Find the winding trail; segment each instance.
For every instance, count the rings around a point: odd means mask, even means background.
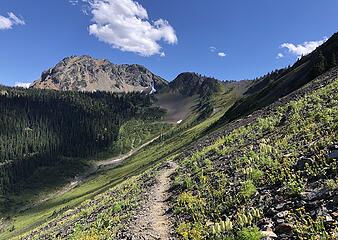
[[[175,171],[177,167],[176,163],[172,162],[169,162],[164,169],[161,170],[159,174],[156,178],[156,184],[153,186],[148,194],[148,198],[145,203],[145,204],[134,219],[130,225],[129,234],[133,240],[145,239],[149,240],[156,239],[167,240],[171,239],[171,235],[173,227],[170,218],[170,214],[167,212],[169,208],[167,202],[168,199],[171,195],[169,191],[172,183],[171,180],[171,176]]]
[[[161,137],[159,136],[158,136],[147,142],[125,154],[114,158],[112,158],[102,161],[97,162],[96,164],[98,167],[98,169],[105,166],[114,166],[122,162],[136,153],[142,149],[155,141]]]
[[[162,136],[160,135],[132,150],[125,154],[113,158],[109,158],[105,160],[94,163],[92,167],[83,174],[81,176],[77,176],[70,181],[70,182],[54,192],[41,199],[33,204],[29,204],[22,207],[17,211],[22,212],[33,207],[35,207],[55,197],[55,196],[59,196],[64,194],[70,191],[78,186],[82,183],[91,179],[95,177],[95,174],[104,169],[109,169],[117,166],[127,159],[135,154],[158,139]]]

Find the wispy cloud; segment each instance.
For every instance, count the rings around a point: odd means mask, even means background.
[[[5,30],[12,29],[14,25],[25,25],[25,21],[16,16],[13,12],[9,12],[7,17],[0,15],[0,30]]]
[[[15,87],[29,88],[31,84],[31,83],[17,82],[15,82]]]
[[[226,56],[226,53],[222,52],[220,52],[219,51],[218,56],[223,58],[224,57]]]
[[[89,33],[100,40],[110,45],[114,48],[124,51],[136,53],[142,56],[150,56],[158,54],[163,56],[163,52],[159,42],[163,41],[169,44],[177,44],[178,40],[174,28],[165,19],[159,19],[155,21],[150,21],[147,10],[140,4],[132,0],[94,0],[89,2],[90,10],[92,17],[92,23],[89,27]]]
[[[216,47],[213,46],[209,47],[209,51],[212,53],[218,54],[216,55],[222,58],[226,57],[227,55],[227,54],[223,52],[219,52],[217,51],[218,49]]]
[[[309,41],[305,42],[302,44],[284,43],[279,47],[288,49],[288,52],[292,54],[296,55],[299,57],[307,55],[313,51],[322,44],[327,41],[328,38],[326,36],[324,39],[316,41]]]
[[[209,47],[210,52],[216,52],[217,48],[213,46]]]
[[[79,1],[77,0],[69,0],[69,3],[74,6],[78,4]]]
[[[282,53],[278,53],[276,57],[276,59],[280,59],[284,57],[284,54]]]

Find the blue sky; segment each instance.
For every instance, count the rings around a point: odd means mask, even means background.
[[[17,82],[31,82],[39,78],[42,71],[53,66],[66,56],[90,54],[94,57],[107,59],[114,63],[136,63],[144,65],[152,71],[168,80],[174,79],[180,72],[192,71],[224,80],[252,79],[274,69],[283,67],[293,63],[297,59],[297,55],[308,53],[338,30],[338,0],[319,1],[315,0],[285,0],[281,1],[263,0],[256,1],[248,0],[211,0],[207,1],[197,0],[139,0],[138,4],[131,0],[95,0],[91,3],[81,0],[0,0],[0,84],[13,85]]]

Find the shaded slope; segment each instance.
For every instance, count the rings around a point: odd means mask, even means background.
[[[271,105],[243,119],[229,124],[221,130],[193,143],[190,150],[181,149],[183,154],[176,158],[180,166],[174,181],[176,197],[168,203],[174,208],[176,215],[176,233],[191,239],[216,239],[220,237],[248,236],[247,234],[277,234],[280,239],[290,239],[287,234],[291,232],[307,239],[310,235],[300,235],[309,233],[313,236],[324,236],[330,233],[336,217],[322,225],[322,218],[313,218],[316,227],[306,223],[313,221],[302,222],[298,220],[311,217],[306,206],[322,207],[317,201],[325,204],[331,216],[335,216],[331,204],[338,190],[327,190],[324,198],[314,200],[306,197],[322,192],[317,187],[326,189],[325,179],[332,180],[336,175],[329,171],[336,169],[325,156],[330,150],[329,145],[337,132],[337,90],[338,70],[335,69],[288,96]],[[32,237],[46,237],[53,239],[60,237],[64,239],[106,238],[112,236],[122,240],[135,216],[145,210],[142,205],[156,183],[156,175],[161,169],[155,167],[135,178],[129,179],[116,187],[75,208],[56,216],[50,221],[30,233],[23,240]],[[317,164],[310,165],[309,172],[295,168],[303,155],[313,159]],[[221,223],[227,217],[233,226],[225,232]],[[312,127],[316,134],[313,136],[305,134],[308,127]],[[294,210],[303,205],[305,200],[305,212],[298,213]],[[163,159],[170,161],[175,155],[167,154]],[[299,118],[299,114],[309,114],[309,119]],[[305,195],[298,194],[300,187],[304,186]],[[141,159],[146,158],[151,152],[145,152]],[[165,142],[156,151],[169,145]],[[276,227],[284,220],[287,225]],[[319,184],[313,188],[311,184],[313,181]],[[286,218],[295,216],[301,213],[300,218]],[[283,141],[286,136],[290,141]],[[276,151],[271,152],[271,145]],[[309,141],[312,137],[316,141]],[[281,229],[287,230],[284,234]],[[316,171],[322,169],[326,172]],[[291,192],[295,190],[296,196]],[[179,144],[178,140],[173,144]]]
[[[277,102],[246,117],[226,125],[223,130],[206,137],[195,143],[191,150],[187,151],[185,157],[180,157],[180,167],[177,172],[175,193],[177,194],[172,202],[173,210],[176,214],[176,229],[179,236],[188,239],[247,239],[251,236],[261,237],[268,236],[280,239],[336,239],[338,218],[337,198],[338,192],[336,160],[328,157],[332,152],[337,151],[338,109],[338,70],[337,68],[321,76],[297,91],[281,99]]]
[[[1,121],[0,136],[0,194],[4,194],[13,189],[13,185],[18,182],[34,175],[35,169],[51,166],[56,166],[64,158],[83,158],[94,155],[108,149],[118,136],[121,123],[131,119],[159,119],[163,112],[150,106],[149,98],[141,94],[133,94],[121,96],[105,93],[60,92],[43,90],[29,89],[3,88],[4,94],[0,95],[0,117]],[[0,209],[8,210],[1,204]]]
[[[207,118],[216,112],[225,110],[241,97],[246,90],[250,82],[248,81],[220,81],[211,77],[207,77],[194,73],[188,72],[179,74],[169,85],[164,88],[155,95],[155,105],[167,110],[167,113],[164,118],[165,121],[172,121],[176,122],[180,120],[186,120],[189,116],[191,121],[199,122]]]
[[[331,68],[337,65],[337,61],[335,59],[338,54],[338,33],[336,33],[326,42],[309,55],[303,57],[299,60],[290,68],[278,70],[259,79],[253,82],[243,98],[236,102],[234,106],[226,112],[222,119],[221,118],[220,123],[225,123],[252,112],[270,104],[282,97],[296,90]]]
[[[198,96],[185,96],[180,94],[166,93],[162,93],[157,95],[156,96],[156,100],[154,104],[154,105],[166,110],[166,113],[162,119],[165,122],[176,123],[187,118],[189,114],[191,114],[194,110],[199,101]]]
[[[47,236],[51,239],[58,234],[63,234],[64,239],[80,234],[83,236],[100,235],[108,234],[110,236],[114,235],[116,231],[126,224],[125,215],[133,216],[138,207],[145,198],[136,194],[130,187],[134,188],[128,179],[132,176],[139,175],[143,176],[149,173],[156,174],[156,164],[171,158],[176,154],[180,153],[190,143],[203,136],[203,132],[222,115],[218,113],[210,118],[192,127],[182,126],[178,126],[144,149],[128,159],[122,164],[115,168],[102,172],[93,179],[80,185],[76,188],[64,195],[55,197],[38,208],[33,208],[19,214],[14,218],[9,220],[8,227],[4,227],[3,231],[0,235],[0,239],[7,236],[13,238],[25,232],[25,236],[31,235],[41,239],[41,236]],[[113,233],[104,231],[100,232],[91,232],[92,224],[96,225],[96,221],[92,221],[99,218],[100,220],[111,219]],[[146,191],[151,184],[152,180],[145,181],[136,179],[137,186],[135,190]],[[126,183],[117,187],[121,190],[111,189],[110,193],[99,195],[103,192],[120,184],[122,182]],[[116,204],[124,206],[121,208],[116,208],[113,215],[111,206]],[[75,224],[81,222],[84,228],[77,228]],[[11,226],[15,226],[14,232],[9,232]],[[96,200],[89,202],[84,200],[96,198]],[[31,234],[27,232],[35,228]],[[84,210],[79,212],[78,207]],[[135,197],[137,200],[129,201]],[[63,219],[60,225],[60,219]],[[82,202],[81,206],[77,206]]]

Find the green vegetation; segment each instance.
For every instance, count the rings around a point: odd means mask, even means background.
[[[118,187],[120,183],[124,182],[127,178],[140,175],[158,163],[165,161],[170,158],[183,151],[186,146],[204,135],[205,130],[211,125],[218,120],[223,113],[218,111],[205,121],[193,126],[188,121],[175,129],[170,130],[157,140],[130,158],[121,165],[115,168],[100,173],[91,179],[85,182],[76,188],[64,194],[32,207],[16,215],[7,221],[7,225],[0,235],[0,239],[17,236],[24,233],[28,233],[31,229],[38,226],[43,223],[51,221],[57,217],[66,216],[68,210],[74,208],[86,200],[91,199],[100,194],[105,194],[105,190],[111,192],[114,187]],[[15,231],[9,231],[11,226],[14,226]],[[95,239],[95,230],[93,233],[93,239]],[[115,202],[115,197],[110,200]],[[65,226],[61,223],[59,227]],[[93,226],[89,224],[89,229]],[[191,119],[195,119],[192,115]],[[96,222],[91,223],[96,225]]]
[[[3,216],[11,215],[17,211],[20,211],[31,208],[37,202],[39,202],[47,197],[51,197],[54,192],[62,191],[63,187],[73,181],[74,181],[74,176],[79,176],[95,171],[97,161],[105,160],[118,154],[112,152],[111,148],[94,156],[86,159],[80,158],[62,157],[55,165],[38,167],[29,177],[18,181],[15,185],[15,191],[5,194],[6,198],[1,199],[1,208],[3,212]],[[134,146],[126,146],[125,151],[131,150],[131,147],[137,147],[147,141],[165,133],[172,125],[147,121],[135,120],[131,120],[122,126],[129,125],[130,135],[124,139],[136,139]],[[137,128],[133,128],[133,123],[137,124]],[[123,133],[126,134],[127,130],[123,130]],[[115,142],[112,144],[114,150]],[[130,129],[135,129],[132,133]]]
[[[249,114],[257,110],[269,105],[280,98],[296,90],[332,68],[337,66],[336,56],[338,55],[338,33],[335,33],[332,37],[312,53],[302,57],[293,65],[287,68],[274,71],[260,78],[256,79],[245,93],[243,98],[239,99],[223,116],[217,124],[221,125]]]
[[[156,108],[151,108],[150,97],[137,94],[125,95],[115,95],[99,93],[63,93],[58,95],[51,91],[29,91],[26,114],[36,113],[29,101],[38,99],[35,121],[41,134],[34,135],[35,127],[23,124],[29,118],[15,111],[3,110],[7,125],[14,116],[19,116],[18,121],[13,121],[14,132],[6,131],[4,135],[15,144],[17,134],[32,145],[20,142],[23,152],[18,149],[18,154],[28,163],[33,163],[29,182],[35,182],[45,176],[62,174],[65,179],[79,171],[90,171],[95,158],[125,153],[158,136],[154,141],[112,169],[95,171],[74,188],[54,193],[49,199],[40,202],[31,196],[20,193],[11,199],[8,194],[0,200],[8,211],[0,221],[0,239],[18,239],[22,237],[30,239],[110,239],[117,237],[135,215],[145,200],[144,195],[155,183],[155,177],[166,162],[176,160],[179,165],[175,173],[169,205],[172,211],[177,235],[182,239],[192,240],[196,239],[262,239],[271,226],[276,233],[282,232],[298,239],[333,239],[338,235],[332,213],[317,207],[323,194],[336,212],[333,198],[338,188],[338,171],[337,160],[326,157],[338,140],[338,80],[321,78],[313,81],[311,87],[302,89],[298,94],[309,92],[305,96],[283,99],[277,104],[244,119],[234,121],[210,135],[205,144],[201,140],[191,148],[191,144],[205,136],[226,112],[229,120],[248,113],[248,106],[252,111],[271,102],[274,98],[290,92],[306,83],[314,73],[308,71],[318,62],[317,74],[336,62],[334,54],[329,60],[327,49],[336,49],[336,43],[328,42],[325,47],[316,51],[317,60],[309,56],[300,59],[292,68],[274,72],[259,80],[252,93],[227,111],[242,94],[247,85],[222,84],[211,78],[202,78],[193,74],[194,88],[190,89],[186,83],[175,85],[177,91],[190,95],[199,95],[198,103],[183,123],[175,126],[158,122],[163,112]],[[32,149],[43,152],[46,147],[48,154],[59,153],[55,162],[45,164],[41,159],[35,163],[24,158]],[[50,110],[50,119],[57,119],[56,130],[50,126],[53,122],[44,121],[40,109],[47,101],[49,108],[54,100],[66,105],[67,114],[58,108]],[[2,185],[20,186],[20,172],[15,170],[12,181],[11,171],[2,168]],[[20,94],[11,95],[11,89],[5,89],[0,96],[5,101],[11,97],[4,109],[11,109],[12,104],[27,94],[22,90],[17,90]],[[286,86],[296,77],[301,77],[298,83],[272,97],[276,88]],[[10,209],[8,203],[20,196],[25,207]],[[61,135],[61,148],[56,148],[52,139]],[[56,183],[52,181],[44,186],[47,194]],[[63,129],[63,122],[71,125],[75,130]],[[19,163],[22,159],[13,159],[12,163]],[[282,80],[275,81],[275,76],[282,76]],[[79,122],[84,123],[80,128],[74,125]]]
[[[296,197],[303,192],[308,183],[318,179],[327,179],[326,183],[329,189],[336,189],[336,180],[331,179],[337,175],[337,162],[326,158],[327,152],[326,147],[334,143],[338,138],[337,133],[338,125],[338,79],[330,84],[298,100],[292,101],[286,105],[278,107],[277,111],[268,116],[259,118],[251,124],[237,128],[211,145],[183,160],[180,164],[175,181],[177,196],[174,205],[174,212],[179,219],[185,219],[181,223],[177,223],[177,233],[186,239],[260,239],[262,235],[257,227],[258,222],[269,210],[269,206],[274,202],[266,202],[261,200],[263,189],[282,190],[281,194],[287,198]],[[335,231],[328,223],[324,224],[322,218],[313,219],[307,209],[301,209],[289,214],[289,221],[293,226],[293,236],[303,239],[333,238]],[[314,164],[303,164],[304,166],[295,168],[304,156],[311,156]],[[262,209],[255,209],[258,205]]]
[[[53,91],[16,89],[12,88],[3,88],[0,97],[0,121],[2,125],[0,129],[0,195],[14,189],[14,184],[19,180],[30,176],[37,168],[56,165],[62,157],[82,158],[94,155],[110,147],[117,136],[121,123],[131,118],[155,120],[164,114],[161,110],[150,108],[151,103],[149,96],[138,94],[121,95],[102,93],[59,92]]]
[[[125,123],[120,127],[117,140],[114,143],[110,151],[113,155],[117,155],[126,153],[134,148],[139,146],[164,132],[168,131],[172,125],[158,122],[146,122],[142,120],[130,120]]]

